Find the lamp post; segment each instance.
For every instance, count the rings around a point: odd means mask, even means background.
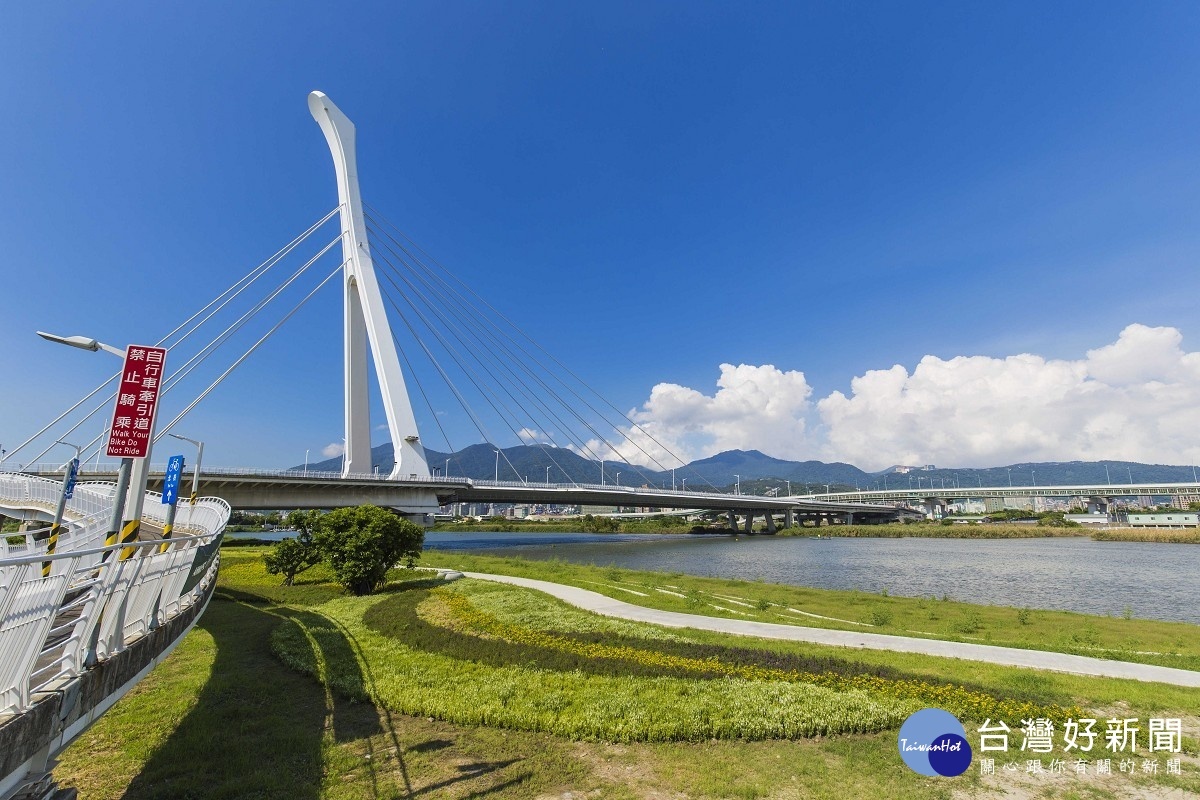
[[[1131,472],[1131,468],[1127,467],[1127,471],[1129,478],[1129,482],[1132,487],[1133,483]]]
[[[740,475],[735,474],[735,494],[740,495]]]
[[[197,447],[197,460],[193,470],[191,494],[189,500],[193,505],[196,501],[198,490],[198,480],[201,468],[204,448],[204,442],[192,439],[172,433],[167,434],[173,438],[188,442]]]
[[[671,470],[671,487],[674,492],[676,487],[675,476],[675,470],[673,467]],[[0,457],[2,457],[3,450],[0,450]]]
[[[548,465],[545,469],[545,483],[549,484],[549,474],[550,468]]]
[[[617,471],[615,476],[615,480],[616,486],[620,487],[619,479],[621,472]]]
[[[605,486],[605,472],[604,470],[605,460],[601,458],[600,464],[600,468],[601,486]]]
[[[682,491],[686,492],[686,478],[681,478],[682,484]]]
[[[197,459],[193,469],[191,493],[189,499],[189,503],[194,506],[197,500],[198,492],[198,480],[202,463],[204,445],[202,441],[196,440],[173,433],[167,433],[173,438],[190,443],[197,447]],[[166,521],[163,528],[162,537],[163,541],[159,548],[159,552],[165,552],[168,546],[167,541],[171,538],[177,510],[177,502],[171,502],[168,507]],[[166,489],[164,477],[164,491]]]
[[[449,471],[449,465],[450,459],[449,457],[445,459],[445,464],[443,474],[443,478],[448,478],[449,474],[448,469]]]
[[[494,482],[498,482],[498,468],[500,451],[498,449],[494,449],[495,457]]]
[[[1011,468],[1006,468],[1008,475],[1008,482],[1011,489],[1012,485]]]
[[[792,495],[790,480],[786,480],[787,486],[787,493],[789,497]]]
[[[305,478],[307,475],[307,471],[309,462],[309,458],[310,450],[306,448],[304,467],[304,474]]]
[[[78,469],[82,447],[58,439],[55,444],[62,444],[75,449],[75,457],[64,466],[64,478],[54,518],[50,530],[46,552],[48,556],[54,554],[61,530],[61,525],[66,503],[73,488],[75,475]],[[45,578],[49,576],[53,562],[45,560],[42,564],[42,577]]]
[[[1036,486],[1036,477],[1035,470],[1031,469],[1031,486]]]
[[[140,524],[140,515],[144,498],[146,479],[146,469],[149,459],[149,448],[146,457],[139,460],[138,476],[134,477],[134,458],[125,457],[121,460],[105,542],[105,548],[116,544],[120,534],[127,529],[131,531],[129,539],[135,538]],[[37,335],[49,341],[94,352],[103,350],[125,360],[126,352],[84,336],[65,337],[37,330]],[[134,488],[130,511],[133,519],[127,522],[123,520],[126,504],[126,497],[132,482]],[[111,551],[106,551],[102,558],[106,561]],[[151,431],[151,445],[153,441],[153,431]]]

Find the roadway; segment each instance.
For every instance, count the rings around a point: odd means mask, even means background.
[[[273,471],[204,467],[199,479],[199,494],[220,497],[238,510],[268,510],[302,508],[333,508],[367,503],[433,513],[437,507],[455,503],[508,503],[692,509],[753,514],[793,512],[820,515],[852,515],[859,520],[894,518],[909,512],[890,503],[803,497],[776,497],[599,484],[564,484],[491,481],[452,477],[447,478],[393,479],[384,475],[365,474],[343,477],[338,473],[293,470]],[[86,469],[81,469],[80,480],[114,480],[115,468]],[[53,465],[33,465],[22,472],[50,478],[62,477]],[[164,470],[151,468],[148,488],[160,490]],[[181,496],[190,491],[191,473],[186,470],[181,485]]]

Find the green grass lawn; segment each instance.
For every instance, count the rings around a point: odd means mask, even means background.
[[[427,552],[424,563],[476,572],[495,572],[558,582],[585,588],[634,604],[671,611],[845,630],[856,630],[1044,650],[1189,669],[1200,670],[1200,627],[1191,624],[1120,617],[1105,617],[1067,612],[969,604],[946,597],[915,598],[761,583],[751,581],[646,572],[551,561],[464,554]]]
[[[947,798],[996,796],[1019,787],[1029,797],[1181,797],[1200,792],[1200,770],[1193,738],[1200,724],[1200,692],[1153,684],[1052,674],[905,654],[853,650],[659,628],[589,615],[536,592],[473,580],[443,585],[398,572],[386,593],[364,599],[345,596],[320,567],[302,574],[296,587],[282,587],[262,570],[260,549],[225,550],[217,595],[198,626],[168,659],[66,752],[55,776],[87,798],[312,797],[595,798]],[[920,702],[887,688],[899,681],[957,687],[1001,701],[1081,707],[1097,715],[1180,716],[1189,735],[1183,776],[981,776],[975,767],[954,780],[923,778],[904,768],[895,750],[898,721]],[[731,608],[769,615],[776,603],[848,617],[845,594],[773,586],[494,559],[470,561],[473,569],[533,575],[596,588],[595,582],[623,588],[613,595],[642,602],[656,584],[677,586],[679,609],[708,614],[709,594],[746,599]],[[921,611],[920,601],[949,613],[976,613],[995,635],[1013,636],[1034,624],[1053,629],[1054,619],[984,616],[990,609],[951,602],[873,598],[887,603],[896,625]],[[1095,628],[1102,640],[1134,634],[1162,642],[1191,630],[1182,655],[1194,656],[1195,625],[1138,631],[1141,622],[1067,615]],[[820,669],[834,677],[831,686],[813,685],[795,676]],[[862,675],[884,682],[856,690],[836,681]],[[968,738],[977,746],[976,725],[968,721]],[[439,565],[461,557],[433,554]]]

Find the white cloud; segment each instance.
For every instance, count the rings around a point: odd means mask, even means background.
[[[771,365],[754,366],[721,364],[716,393],[711,396],[677,384],[664,383],[656,385],[646,403],[629,414],[638,427],[623,430],[632,442],[615,442],[618,452],[612,456],[642,464],[650,464],[653,458],[666,467],[678,466],[673,453],[685,462],[730,449],[759,449],[781,457],[792,457],[806,450],[806,417],[811,407],[808,399],[813,391],[800,371],[782,371]]]
[[[321,451],[325,457],[330,458],[342,455],[344,450],[344,445],[340,442],[336,442],[325,446]]]
[[[1056,360],[1026,353],[1000,358],[981,356],[923,357],[911,373],[902,365],[867,372],[851,380],[849,394],[837,390],[814,403],[803,372],[781,370],[772,365],[721,365],[716,391],[711,395],[672,383],[656,384],[645,404],[630,415],[643,430],[626,430],[631,439],[666,466],[674,465],[663,446],[687,461],[730,449],[756,449],[780,458],[848,461],[866,469],[880,469],[895,463],[988,466],[1027,460],[1124,459],[1158,463],[1195,463],[1200,461],[1200,444],[1193,432],[1200,428],[1200,353],[1184,352],[1179,329],[1136,324],[1125,327],[1115,342],[1089,351],[1077,360]],[[639,464],[651,461],[632,445],[617,443],[618,456]]]
[[[1125,459],[1158,463],[1192,463],[1200,459],[1200,447],[1192,433],[1200,422],[1200,353],[1184,353],[1180,346],[1182,336],[1177,329],[1134,324],[1125,328],[1114,343],[1092,350],[1079,360],[1049,360],[1027,353],[1001,359],[988,357],[923,358],[910,375],[902,366],[868,372],[852,380],[850,396],[836,391],[816,404],[826,436],[822,453],[874,470],[895,463],[933,463],[968,466],[983,466],[1026,460]]]

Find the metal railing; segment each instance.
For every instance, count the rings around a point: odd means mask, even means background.
[[[0,554],[0,718],[28,710],[40,693],[58,688],[82,673],[88,665],[104,661],[203,598],[214,580],[219,563],[218,541],[230,514],[228,503],[215,497],[180,506],[175,529],[190,535],[104,547],[86,546],[104,533],[111,508],[113,486],[98,485],[76,490],[80,510],[107,496],[109,505],[71,519],[55,553],[47,556],[44,542],[27,541],[28,553],[18,555],[12,548]],[[27,482],[22,500],[12,480],[5,482],[0,507],[44,509],[48,488],[44,479],[21,475]],[[148,492],[144,518],[152,522],[165,522],[165,506],[152,504],[161,496]],[[43,577],[43,565],[50,563],[50,572]],[[62,487],[57,483],[52,494],[55,498]]]

